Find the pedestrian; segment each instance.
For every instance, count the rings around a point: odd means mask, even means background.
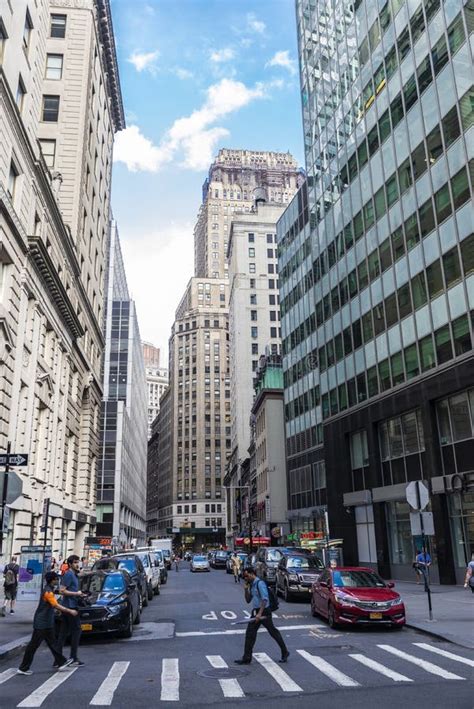
[[[231,567],[233,572],[234,578],[235,583],[240,583],[241,570],[242,562],[240,558],[235,551],[231,558]]]
[[[59,580],[59,576],[55,571],[50,571],[45,574],[45,585],[42,591],[39,604],[35,612],[33,622],[33,632],[30,640],[27,646],[21,663],[16,674],[25,675],[29,675],[33,674],[30,668],[36,651],[44,640],[54,656],[55,664],[59,671],[65,670],[71,665],[71,661],[66,659],[60,650],[56,647],[54,635],[55,609],[70,616],[77,616],[77,611],[63,606],[59,604],[55,597],[54,592]]]
[[[59,567],[61,576],[63,576],[69,569],[68,562],[67,560],[63,560]]]
[[[417,579],[416,583],[419,584],[422,578],[427,582],[428,576],[428,570],[432,562],[430,554],[419,549],[415,559],[414,566],[417,575]]]
[[[16,556],[12,556],[10,562],[5,566],[3,571],[4,579],[4,602],[1,614],[3,618],[7,611],[8,603],[10,606],[10,614],[14,614],[14,611],[18,588],[19,568]]]
[[[179,570],[179,565],[180,559],[178,553],[176,553],[174,557],[175,567],[175,571],[178,572]]]
[[[252,659],[252,653],[256,640],[258,629],[263,626],[280,647],[281,653],[280,663],[286,663],[290,653],[287,648],[280,632],[275,626],[273,622],[269,591],[266,583],[257,577],[254,569],[244,569],[243,574],[245,585],[244,590],[247,603],[252,603],[252,610],[251,619],[247,625],[245,639],[244,654],[242,658],[235,660],[236,664],[241,665],[250,664]]]
[[[79,582],[78,575],[80,559],[78,555],[70,555],[67,560],[68,569],[62,577],[60,587],[60,592],[63,597],[63,603],[66,608],[72,609],[77,611],[79,605],[78,600],[86,596],[83,592],[79,590]],[[78,649],[81,633],[80,619],[77,612],[75,615],[67,614],[62,618],[58,641],[59,649],[62,653],[62,649],[68,636],[70,636],[70,651],[71,665],[75,667],[81,667],[85,664],[78,657]]]
[[[470,587],[473,594],[474,592],[474,551],[471,556],[471,560],[468,564],[466,571],[466,575],[465,579],[464,588]]]

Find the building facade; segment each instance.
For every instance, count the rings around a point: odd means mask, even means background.
[[[168,385],[168,369],[160,367],[160,349],[147,342],[142,343],[148,394],[148,439],[150,439],[152,434],[152,424],[158,415],[160,403],[160,399]]]
[[[145,542],[146,532],[147,454],[147,406],[148,402],[145,370],[142,347],[135,305],[129,294],[117,227],[113,224],[111,233],[108,265],[104,367],[104,388],[100,422],[100,447],[97,484],[97,533],[101,536],[113,536],[117,544],[123,546]]]
[[[172,398],[169,386],[162,396],[158,415],[152,425],[152,435],[148,444],[148,465],[147,502],[147,537],[170,535],[173,523],[173,492],[172,471],[173,449],[172,440],[173,432],[171,410]]]
[[[311,354],[318,384],[305,392],[303,383],[315,373],[302,369],[302,398],[293,398],[295,384],[288,378],[289,429],[298,437],[301,421],[314,413],[317,427],[322,422],[327,483],[326,493],[331,536],[343,537],[345,562],[371,564],[385,576],[412,578],[412,561],[421,541],[410,533],[410,508],[404,495],[408,481],[424,480],[429,486],[435,533],[430,539],[433,581],[458,582],[474,544],[472,519],[474,430],[472,426],[473,337],[473,174],[472,147],[473,115],[472,12],[462,2],[380,3],[312,3],[302,0],[297,5],[308,190],[309,230],[291,230],[291,219],[281,221],[282,320],[285,354],[296,362]],[[301,495],[314,498],[314,454],[307,459]]]
[[[23,482],[23,494],[11,505],[4,552],[19,551],[22,544],[40,543],[44,499],[51,499],[48,537],[54,556],[63,556],[72,551],[82,552],[85,538],[95,531],[95,485],[100,407],[102,391],[100,366],[104,343],[102,331],[105,265],[109,231],[110,185],[114,133],[125,126],[108,0],[93,0],[73,4],[59,0],[41,0],[37,2],[1,0],[0,7],[0,129],[3,138],[0,159],[0,324],[1,378],[0,448],[4,451],[9,440],[13,450],[29,454],[28,467],[19,472]]]

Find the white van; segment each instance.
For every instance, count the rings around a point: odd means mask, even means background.
[[[147,547],[133,549],[133,553],[139,557],[144,567],[147,578],[148,595],[148,599],[152,601],[153,595],[160,595],[160,570],[153,553],[151,549]]]

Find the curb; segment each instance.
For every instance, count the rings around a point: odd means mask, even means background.
[[[424,625],[413,622],[407,622],[405,623],[405,627],[413,629],[423,633],[427,635],[459,646],[469,650],[473,650],[474,646],[471,644],[467,644],[463,642],[459,638],[445,633],[439,632],[435,630],[430,628],[426,628]]]
[[[19,655],[24,650],[27,645],[29,641],[31,636],[24,636],[20,638],[11,642],[0,646],[0,661]]]

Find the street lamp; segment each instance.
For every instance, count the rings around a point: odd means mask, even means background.
[[[227,490],[239,489],[238,490],[244,489],[248,490],[249,502],[248,507],[249,527],[250,553],[253,545],[252,530],[252,521],[251,508],[250,499],[251,495],[250,493],[251,489],[251,485],[246,485],[242,486],[223,486]]]

